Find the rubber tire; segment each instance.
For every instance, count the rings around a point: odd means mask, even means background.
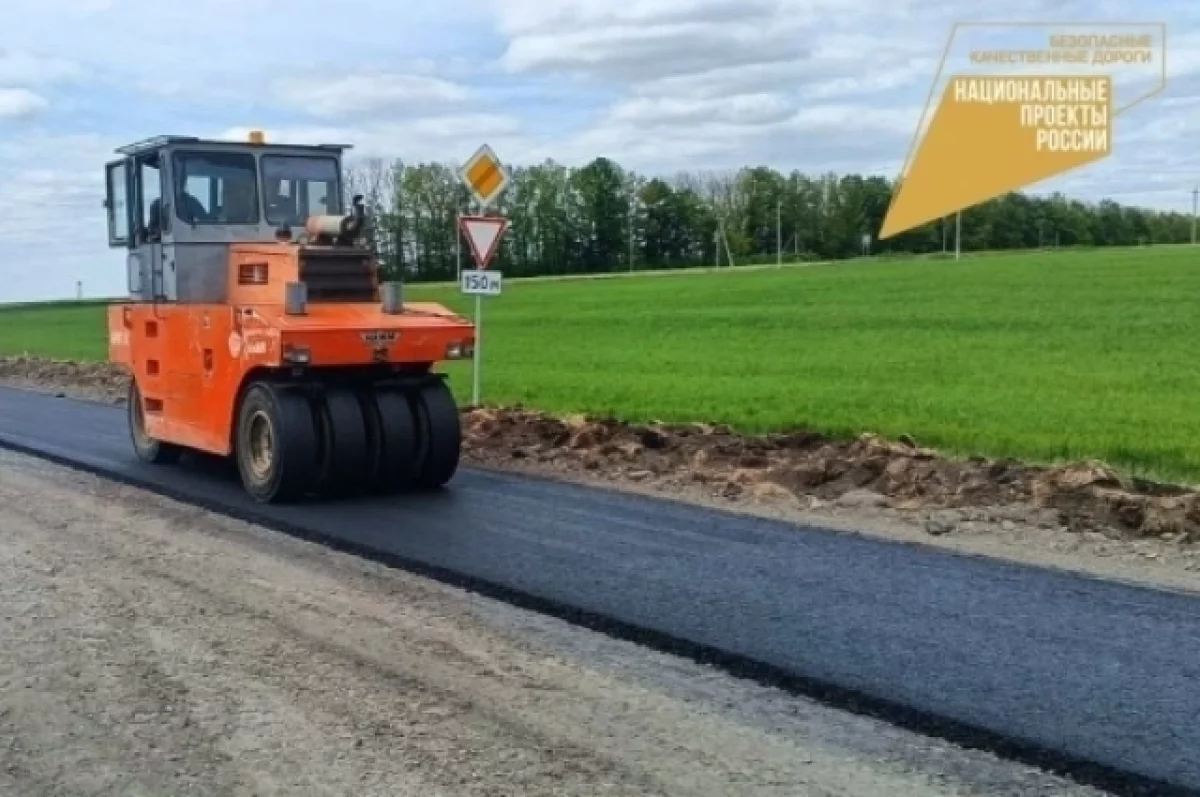
[[[462,437],[460,419],[453,395],[448,386],[442,380],[425,385],[411,392],[410,401],[416,421],[418,436],[417,472],[414,481],[414,486],[425,489],[434,489],[442,486],[454,476],[460,460]]]
[[[150,438],[144,434],[142,421],[144,411],[141,395],[135,379],[131,378],[127,390],[127,417],[132,444],[136,454],[143,461],[154,464],[174,464],[180,459],[183,449],[179,446]]]
[[[324,495],[336,497],[354,494],[367,488],[375,467],[373,453],[369,443],[368,432],[361,403],[354,392],[347,388],[336,387],[325,390],[317,399],[318,415],[320,419],[321,453],[321,473],[319,491]]]
[[[371,478],[373,492],[391,494],[407,490],[414,484],[419,472],[417,426],[412,407],[405,394],[393,389],[364,390],[360,397],[368,426],[371,442],[375,455],[375,467]]]
[[[319,475],[318,438],[311,405],[307,397],[297,389],[265,382],[254,382],[247,389],[240,403],[237,417],[235,453],[243,486],[250,496],[260,503],[280,503],[298,501],[316,488]],[[261,410],[270,424],[274,441],[273,455],[266,478],[257,480],[248,465],[250,420]]]

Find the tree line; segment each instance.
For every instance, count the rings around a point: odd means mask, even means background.
[[[493,266],[514,277],[688,267],[774,261],[781,250],[783,261],[844,259],[865,254],[930,254],[955,249],[955,217],[937,220],[884,241],[875,241],[893,193],[895,182],[879,176],[787,173],[760,166],[726,173],[680,173],[670,178],[641,176],[602,156],[577,169],[552,162],[512,168],[512,182],[491,211],[508,217],[511,225]],[[460,256],[464,268],[472,268],[469,248],[456,237],[456,215],[470,211],[470,195],[451,164],[372,160],[347,167],[347,194],[362,194],[371,223],[367,234],[387,273],[412,281],[454,280]],[[1057,194],[1044,198],[1012,192],[961,212],[961,245],[964,251],[1029,249],[1056,246],[1100,246],[1181,243],[1191,240],[1191,216],[1122,205],[1110,199],[1091,204]]]

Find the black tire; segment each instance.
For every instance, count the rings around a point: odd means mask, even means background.
[[[428,383],[410,393],[410,401],[416,421],[418,446],[415,486],[426,489],[440,488],[453,477],[459,464],[461,449],[461,425],[453,394],[443,381]]]
[[[136,454],[143,461],[155,464],[174,464],[179,460],[183,450],[180,446],[150,438],[144,431],[144,408],[141,395],[135,379],[131,378],[127,391],[127,416],[132,444]]]
[[[320,419],[321,459],[320,493],[331,496],[341,496],[355,493],[367,488],[375,466],[362,406],[355,392],[345,388],[336,387],[325,390],[317,400],[318,415]]]
[[[255,500],[265,503],[295,501],[302,498],[317,486],[319,470],[317,430],[309,400],[298,390],[265,382],[255,382],[250,385],[243,397],[238,411],[235,449],[238,467],[244,488]]]
[[[372,489],[379,493],[395,493],[411,488],[419,474],[417,425],[412,408],[404,393],[384,388],[364,392],[361,396],[376,455],[376,467],[372,475]]]

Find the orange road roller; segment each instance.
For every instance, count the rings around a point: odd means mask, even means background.
[[[269,145],[257,130],[244,141],[216,141],[165,135],[117,149],[120,158],[105,165],[109,246],[127,250],[128,299],[108,306],[109,359],[129,372],[128,420],[134,452],[146,462],[169,463],[188,450],[235,458],[245,490],[258,501],[271,502],[439,487],[452,479],[460,460],[461,430],[457,405],[438,364],[474,357],[475,329],[471,322],[437,303],[405,302],[402,281],[383,281],[373,249],[366,244],[367,221],[361,195],[347,203],[341,160],[347,145]]]

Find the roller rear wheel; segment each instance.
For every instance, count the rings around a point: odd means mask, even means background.
[[[461,448],[461,428],[459,416],[452,392],[444,382],[439,381],[424,386],[410,393],[410,401],[416,422],[418,445],[414,486],[427,489],[441,487],[453,477],[459,464]]]
[[[146,433],[143,400],[135,379],[130,378],[127,394],[127,414],[132,443],[137,455],[141,460],[156,464],[171,464],[178,461],[183,450],[178,446],[151,438]]]
[[[379,493],[395,493],[410,488],[419,473],[417,458],[418,442],[416,423],[410,402],[402,392],[393,389],[380,388],[362,391],[360,398],[370,434],[373,453],[370,481],[372,489]]]
[[[261,502],[281,502],[298,500],[317,487],[320,476],[318,434],[309,400],[303,393],[296,389],[267,382],[254,382],[247,390],[240,405],[237,422],[235,451],[240,475],[245,489],[252,497]]]
[[[320,493],[331,497],[348,495],[359,492],[367,487],[375,469],[374,455],[362,406],[357,395],[349,389],[339,387],[326,390],[316,399],[321,439],[321,466]]]

